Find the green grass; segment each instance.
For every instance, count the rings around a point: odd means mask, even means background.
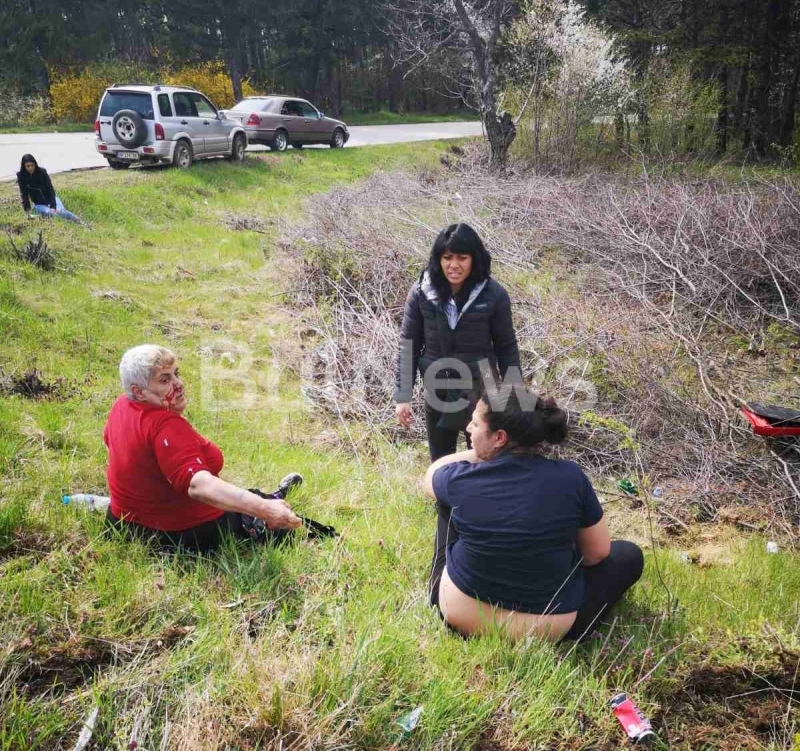
[[[423,448],[375,443],[356,425],[348,426],[363,455],[353,458],[345,431],[301,400],[295,378],[272,362],[283,340],[297,338],[296,323],[285,312],[288,272],[300,257],[278,241],[287,224],[302,218],[304,197],[361,179],[376,170],[435,169],[446,144],[415,145],[249,157],[245,164],[201,163],[185,173],[168,169],[58,176],[56,184],[66,206],[95,224],[92,232],[63,223],[30,224],[16,205],[12,187],[0,186],[0,226],[23,239],[41,226],[58,257],[59,270],[48,273],[8,260],[5,240],[0,240],[0,362],[5,377],[36,367],[47,382],[59,381],[56,400],[32,401],[17,395],[0,395],[0,731],[1,750],[73,748],[86,714],[99,707],[93,748],[205,748],[311,748],[618,748],[620,733],[605,703],[613,691],[631,690],[642,709],[659,719],[677,748],[696,748],[685,731],[706,721],[699,709],[680,714],[687,679],[700,667],[771,676],[784,655],[798,648],[800,569],[792,552],[767,555],[762,539],[725,538],[711,566],[685,563],[678,547],[648,551],[645,577],[621,609],[618,622],[581,647],[507,643],[498,635],[467,642],[448,633],[424,602],[435,514],[415,483],[425,467]],[[291,504],[343,532],[339,541],[301,542],[282,548],[256,548],[230,540],[214,557],[162,556],[108,533],[101,518],[60,504],[61,493],[105,490],[102,426],[118,390],[116,367],[124,349],[144,341],[161,341],[178,351],[191,402],[187,417],[226,452],[225,478],[244,485],[268,487],[291,469],[308,478]],[[238,351],[251,354],[257,402],[248,409],[235,373],[202,352]],[[644,524],[640,511],[609,513],[616,534]],[[232,231],[224,223],[234,215],[257,216],[264,232]],[[418,728],[406,735],[395,721],[418,705],[425,708]],[[655,559],[679,606],[669,614]],[[707,726],[708,749],[733,731]],[[780,748],[780,740],[764,733],[763,748]],[[335,443],[319,437],[331,429],[340,433]]]
[[[65,123],[41,125],[18,125],[0,124],[0,134],[48,133],[56,133],[93,132],[94,126],[94,122],[82,123],[65,122]]]
[[[479,120],[479,115],[475,111],[467,110],[443,114],[424,112],[395,113],[384,110],[378,112],[364,113],[346,113],[340,117],[350,126],[371,125],[404,124],[469,121]]]

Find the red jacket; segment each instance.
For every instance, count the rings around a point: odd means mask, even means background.
[[[188,497],[188,487],[195,473],[204,469],[217,477],[223,466],[223,455],[218,447],[195,431],[183,417],[166,409],[144,402],[135,402],[123,394],[115,402],[109,414],[103,436],[109,455],[107,478],[111,499],[111,512],[117,517],[153,529],[171,532],[183,531],[223,516],[224,511]]]

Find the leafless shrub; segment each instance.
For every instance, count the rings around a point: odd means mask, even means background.
[[[746,503],[771,510],[767,523],[789,532],[800,517],[797,447],[770,444],[754,437],[738,411],[745,399],[790,402],[796,390],[785,350],[776,352],[784,365],[776,369],[763,354],[783,337],[796,345],[800,312],[800,198],[791,182],[748,184],[590,175],[579,179],[515,175],[501,181],[465,158],[462,168],[443,175],[379,175],[356,188],[338,191],[310,202],[308,222],[287,232],[287,241],[306,289],[305,310],[291,309],[317,336],[316,361],[304,375],[305,395],[343,419],[357,419],[397,439],[393,417],[392,372],[404,299],[411,283],[424,265],[437,231],[451,221],[467,221],[478,230],[492,253],[495,272],[512,295],[524,375],[535,388],[553,393],[577,414],[571,440],[559,453],[573,458],[596,476],[637,476],[663,487],[659,518],[680,531],[689,521],[714,519],[721,509]],[[414,437],[423,437],[422,420],[417,420]]]
[[[659,311],[671,316],[677,304],[690,307],[689,314],[699,315],[706,323],[714,319],[751,335],[759,334],[767,319],[779,322],[800,333],[800,199],[797,189],[791,182],[755,184],[644,178],[622,185],[599,178],[563,183],[559,206],[543,229],[558,243],[575,250],[581,258],[598,264],[617,286],[638,299],[657,304]]]

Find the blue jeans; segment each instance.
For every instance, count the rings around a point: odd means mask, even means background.
[[[80,219],[70,211],[66,210],[60,198],[56,195],[56,216],[74,222],[80,222]],[[36,213],[43,215],[50,216],[52,209],[46,205],[34,205],[33,208]]]

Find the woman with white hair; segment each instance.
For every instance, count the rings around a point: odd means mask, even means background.
[[[219,478],[224,456],[218,447],[198,433],[183,416],[187,401],[175,354],[164,347],[146,344],[129,349],[120,362],[120,372],[124,392],[112,406],[104,431],[104,440],[109,452],[107,479],[111,497],[108,518],[112,524],[127,531],[156,537],[163,545],[203,551],[211,550],[219,543],[221,530],[227,529],[240,536],[267,537],[266,530],[291,530],[303,523],[283,499],[290,488],[303,482],[299,474],[288,475],[270,497],[262,497]]]

